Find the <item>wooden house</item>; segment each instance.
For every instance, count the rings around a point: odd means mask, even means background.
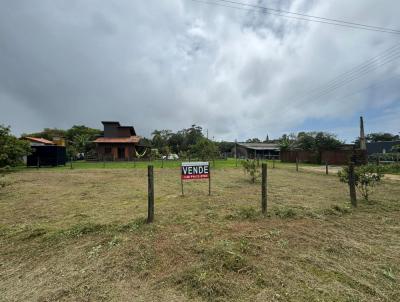
[[[116,160],[123,161],[132,160],[138,157],[139,153],[142,155],[147,152],[147,147],[140,145],[141,136],[137,136],[133,126],[121,126],[119,122],[113,121],[102,121],[104,128],[104,136],[97,138],[94,142],[96,145],[96,151],[98,160]]]

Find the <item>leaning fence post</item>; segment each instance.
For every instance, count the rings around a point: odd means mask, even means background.
[[[147,223],[149,223],[153,222],[154,218],[154,180],[153,167],[152,165],[148,165],[148,212]]]
[[[357,201],[355,183],[355,177],[354,168],[354,164],[352,161],[349,166],[349,171],[348,175],[349,179],[349,186],[351,203],[353,207],[357,207]]]
[[[262,213],[265,215],[267,211],[267,165],[266,163],[262,163],[262,197],[261,199]]]

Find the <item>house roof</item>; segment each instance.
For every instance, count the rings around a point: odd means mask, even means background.
[[[98,138],[93,142],[98,143],[137,143],[140,141],[141,137],[139,136],[131,136],[129,137],[100,137]]]
[[[248,149],[255,150],[278,150],[280,149],[278,144],[268,143],[238,143],[237,145]]]
[[[129,129],[132,136],[136,136],[136,134],[135,130],[133,126],[118,126],[118,129]]]
[[[32,142],[39,143],[47,145],[55,145],[55,143],[46,139],[42,138],[29,137],[25,137],[23,138]]]
[[[104,121],[100,122],[104,125],[105,124],[115,124],[119,126],[120,126],[120,123],[117,121]]]

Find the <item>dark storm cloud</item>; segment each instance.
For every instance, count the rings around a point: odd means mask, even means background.
[[[93,127],[100,127],[100,120],[118,120],[127,124],[134,124],[140,134],[147,135],[155,128],[180,129],[195,123],[204,125],[215,138],[243,138],[253,136],[277,135],[299,126],[310,118],[343,119],[383,105],[382,116],[387,116],[385,124],[388,129],[395,129],[396,119],[388,108],[398,101],[399,93],[395,88],[398,81],[383,89],[356,94],[344,101],[338,97],[399,73],[398,65],[392,64],[320,100],[299,97],[309,90],[386,49],[395,44],[397,39],[389,35],[345,29],[206,5],[186,0],[164,1],[44,1],[1,1],[0,6],[0,123],[11,124],[15,133],[35,131],[45,127],[69,127],[75,124],[86,124]],[[322,16],[334,17],[400,29],[400,24],[395,13],[400,7],[397,1],[377,2],[373,0],[341,1],[332,2],[298,0],[294,1],[247,1]],[[350,129],[344,136],[353,135]]]

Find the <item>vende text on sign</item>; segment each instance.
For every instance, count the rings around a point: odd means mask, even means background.
[[[183,162],[181,166],[181,177],[183,180],[200,179],[208,179],[209,177],[209,163],[207,162]]]

